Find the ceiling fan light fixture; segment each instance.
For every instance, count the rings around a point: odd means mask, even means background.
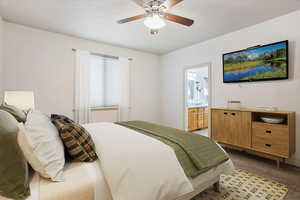
[[[157,35],[159,32],[159,30],[150,29],[150,34],[153,35]]]
[[[154,35],[158,34],[161,28],[162,29],[165,25],[166,27],[166,21],[169,21],[189,27],[193,25],[194,21],[194,20],[166,12],[168,10],[178,4],[184,1],[185,0],[147,0],[147,2],[144,1],[146,0],[131,0],[134,2],[145,10],[145,13],[117,21],[117,23],[122,24],[134,21],[145,18],[144,23],[144,25],[148,28],[149,28],[151,34]]]
[[[145,27],[146,25],[149,29],[153,30],[157,30],[162,28],[166,25],[165,21],[161,16],[157,15],[153,15],[146,17],[146,19],[144,21]]]

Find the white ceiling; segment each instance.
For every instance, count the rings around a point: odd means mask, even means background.
[[[158,35],[152,36],[144,25],[142,20],[120,25],[115,22],[120,19],[143,13],[143,9],[138,6],[130,0],[0,0],[0,15],[7,21],[20,24],[51,31],[70,35],[97,41],[131,48],[157,54],[164,54],[174,50],[180,48],[216,37],[281,15],[300,9],[300,0],[186,0],[170,10],[169,12],[186,17],[196,20],[192,27],[185,27],[181,25],[170,22],[168,22],[166,27],[160,31]]]

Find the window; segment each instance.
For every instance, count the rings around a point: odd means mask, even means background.
[[[89,99],[91,108],[104,107],[111,107],[118,106],[120,102],[120,71],[119,60],[115,58],[103,57],[102,56],[90,55],[90,62],[89,60],[90,65],[89,76],[90,76],[89,81],[89,87],[90,91],[89,92],[90,96]]]

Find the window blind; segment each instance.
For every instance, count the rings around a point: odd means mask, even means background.
[[[89,92],[90,96],[89,99],[91,108],[102,107],[109,107],[118,106],[120,102],[120,68],[118,59],[94,55],[90,55],[89,84]]]

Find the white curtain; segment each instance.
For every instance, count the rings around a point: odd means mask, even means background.
[[[120,72],[120,82],[121,86],[120,87],[120,94],[119,113],[119,121],[127,121],[131,120],[131,108],[130,95],[131,97],[130,90],[131,71],[130,67],[131,61],[127,58],[119,58]]]
[[[89,99],[89,60],[90,54],[89,52],[77,50],[76,53],[75,77],[75,103],[74,101],[75,106],[74,111],[75,109],[75,114],[74,118],[76,122],[81,124],[88,123],[90,122],[90,118]]]

